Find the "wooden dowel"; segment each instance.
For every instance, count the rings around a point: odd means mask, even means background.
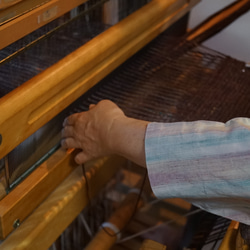
[[[115,211],[109,219],[108,222],[109,223],[117,228],[117,232],[110,227],[105,227],[100,229],[98,233],[96,235],[87,246],[84,250],[96,250],[94,249],[103,250],[108,250],[114,245],[117,240],[118,236],[118,233],[121,230],[126,226],[133,216],[136,211],[144,205],[144,201],[142,197],[138,196],[141,194],[137,193],[129,193],[121,204],[119,208]],[[136,188],[140,189],[144,187],[144,183],[145,182],[141,181],[136,185]]]
[[[214,14],[199,25],[193,30],[188,34],[187,40],[189,41],[193,41],[199,44],[218,33],[219,32],[242,15],[247,12],[250,8],[250,1],[248,0],[239,0],[241,1],[236,1],[231,4],[222,10]]]
[[[239,231],[239,222],[233,221],[232,221],[229,226],[221,244],[219,248],[219,250],[233,250],[237,249],[236,242],[237,235]]]

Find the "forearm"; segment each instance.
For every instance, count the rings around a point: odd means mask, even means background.
[[[145,154],[145,135],[147,126],[149,122],[126,117],[124,117],[121,119],[114,120],[112,125],[112,129],[109,136],[112,149],[114,153],[122,156],[136,163],[141,166],[146,167]]]

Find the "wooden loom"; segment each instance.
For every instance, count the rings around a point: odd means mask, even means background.
[[[95,38],[63,59],[0,99],[1,114],[0,119],[0,159],[4,157],[18,145],[50,120],[127,59],[184,15],[196,4],[199,0],[168,0],[152,0],[151,2]],[[88,200],[85,185],[85,180],[80,172],[80,167],[75,166],[73,159],[74,151],[65,152],[61,148],[35,170],[11,192],[0,201],[0,238],[5,239],[0,246],[0,249],[47,249],[86,205]],[[51,0],[18,17],[3,23],[0,27],[1,40],[0,47],[3,48],[32,31],[53,20],[73,8],[86,1],[83,0],[68,1],[60,0]],[[116,171],[116,166],[122,164],[125,159],[115,158],[106,158],[93,163],[92,171],[87,174],[90,183],[100,183],[94,186],[94,194],[104,185]],[[105,171],[105,165],[111,165],[109,172]]]

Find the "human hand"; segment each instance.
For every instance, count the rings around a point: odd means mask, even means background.
[[[62,147],[66,149],[71,148],[77,148],[81,150],[76,156],[75,159],[76,163],[81,164],[89,160],[102,156],[113,154],[115,153],[113,142],[114,139],[112,133],[114,124],[116,120],[122,120],[126,118],[123,112],[117,105],[112,102],[108,100],[104,100],[95,105],[90,105],[89,111],[80,113],[76,113],[68,117],[64,120],[62,134],[62,139],[61,143]]]

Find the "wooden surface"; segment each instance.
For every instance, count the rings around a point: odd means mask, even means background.
[[[142,248],[141,246],[140,250],[165,250],[167,249],[166,246],[163,245],[159,243],[152,240],[145,240],[143,243]]]
[[[243,249],[245,248],[237,248],[236,245],[236,241],[237,235],[239,231],[239,222],[233,221],[232,221],[229,226],[221,244],[219,248],[219,250],[232,250]],[[247,250],[247,248],[245,249],[246,250]]]
[[[0,10],[0,25],[4,25],[1,23],[6,22],[12,20],[12,19],[17,17],[22,14],[26,13],[43,4],[51,0],[26,0],[24,1],[18,2],[18,3],[14,5],[3,10]]]
[[[86,182],[82,175],[82,168],[78,167],[70,176],[66,178],[64,182],[52,193],[49,196],[15,231],[0,245],[0,249],[9,250],[21,249],[30,250],[44,250],[49,248],[55,240],[83,209],[88,202],[88,199],[86,191]],[[91,170],[87,172],[88,183],[90,187],[91,193],[90,192],[91,197],[95,196],[98,192],[110,179],[117,170],[126,160],[115,156],[114,158],[104,158],[94,162],[90,163],[91,167]]]
[[[1,1],[0,2],[0,10],[3,9],[7,8],[20,2],[24,0],[3,0]]]
[[[62,15],[74,8],[87,1],[88,0],[52,0],[47,3],[19,17],[5,24],[0,26],[0,37],[1,35],[0,44],[0,49],[5,47],[35,30],[41,27]]]
[[[60,149],[34,171],[22,182],[16,187],[6,196],[0,201],[0,238],[2,239],[6,237],[13,229],[13,225],[16,220],[23,221],[62,181],[75,169],[76,165],[73,159],[73,150],[66,152],[64,150]]]
[[[2,98],[0,100],[1,115],[0,120],[0,132],[2,136],[2,143],[0,146],[0,158],[4,156],[24,140],[80,96],[109,73],[153,39],[188,11],[199,0],[187,1],[183,0],[177,1],[154,0],[125,19],[93,39],[88,43],[40,74]]]

